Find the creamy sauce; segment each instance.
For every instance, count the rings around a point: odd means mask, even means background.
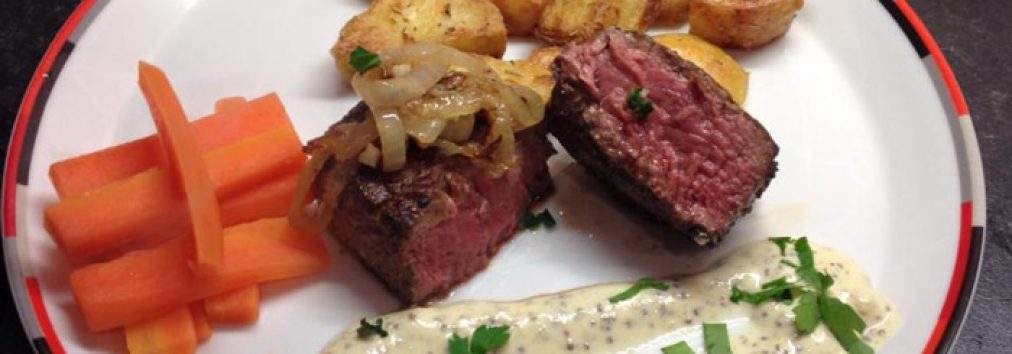
[[[666,291],[645,289],[632,299],[612,305],[607,299],[627,289],[632,283],[598,285],[512,302],[467,301],[431,307],[415,308],[382,316],[389,337],[359,339],[355,324],[333,339],[323,352],[328,353],[385,353],[442,354],[448,352],[447,338],[453,333],[468,337],[479,325],[509,325],[511,339],[497,353],[660,353],[659,348],[685,339],[697,353],[703,353],[701,323],[727,322],[733,352],[738,353],[844,353],[823,323],[810,335],[800,335],[794,328],[792,306],[771,302],[756,305],[730,302],[729,297],[732,284],[746,291],[756,291],[762,283],[782,277],[797,281],[792,268],[782,265],[779,250],[772,242],[762,241],[738,250],[705,272],[690,276],[665,280],[671,287]],[[830,294],[851,305],[869,325],[863,336],[865,341],[878,349],[895,331],[898,320],[889,301],[872,290],[866,276],[852,260],[841,253],[813,245],[817,269],[831,275],[836,282],[829,290]],[[787,259],[797,261],[792,247],[788,247]]]

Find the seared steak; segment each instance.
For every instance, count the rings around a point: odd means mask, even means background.
[[[384,172],[365,166],[360,166],[341,194],[330,227],[332,234],[359,256],[361,260],[407,303],[417,304],[438,298],[485,267],[503,243],[515,234],[518,219],[527,211],[531,202],[546,195],[553,188],[545,161],[554,153],[543,124],[517,133],[517,163],[500,177],[494,177],[479,163],[472,159],[460,156],[442,157],[431,151],[414,148],[410,150],[407,166],[395,172]],[[350,112],[346,120],[358,121],[367,109],[363,103]]]
[[[778,147],[763,126],[733,102],[728,93],[701,69],[642,35],[611,29],[602,32],[586,43],[570,46],[553,62],[552,69],[556,84],[546,111],[549,129],[577,161],[617,193],[702,244],[716,244],[728,231],[738,217],[749,211],[753,202],[764,190],[776,172]],[[630,91],[642,86],[646,97],[653,105],[653,111],[643,117],[631,113],[626,104]]]

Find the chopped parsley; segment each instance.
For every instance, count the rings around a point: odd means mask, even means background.
[[[782,256],[786,256],[787,245],[793,245],[798,258],[796,263],[786,260],[781,260],[782,264],[795,268],[795,273],[802,284],[787,282],[784,277],[765,283],[759,292],[749,293],[732,286],[730,298],[732,302],[743,301],[756,304],[771,300],[781,301],[792,298],[797,299],[793,312],[795,316],[795,329],[802,334],[812,333],[819,323],[824,323],[843,348],[850,354],[871,354],[875,351],[860,339],[867,325],[851,306],[829,295],[826,290],[834,284],[833,278],[827,274],[817,270],[814,265],[814,254],[806,237],[795,239],[776,237],[769,240],[777,245]]]
[[[381,63],[380,57],[375,53],[371,52],[359,45],[350,53],[349,60],[349,64],[354,70],[360,74],[363,74]]]
[[[652,288],[658,290],[665,291],[669,289],[668,285],[646,277],[640,279],[631,286],[631,287],[624,291],[609,298],[609,301],[613,304],[633,298],[641,291],[647,288]]]
[[[756,305],[770,300],[781,301],[791,300],[793,298],[792,291],[798,291],[802,289],[796,284],[787,282],[786,278],[780,278],[763,284],[760,291],[752,293],[740,290],[737,286],[732,286],[732,290],[730,300],[735,303],[742,301]]]
[[[470,345],[467,337],[461,337],[454,333],[448,341],[449,349],[449,354],[484,354],[504,346],[510,337],[508,326],[493,326],[481,325],[475,330],[470,339]]]
[[[546,209],[536,215],[528,211],[519,221],[518,224],[519,228],[526,230],[532,230],[542,226],[549,229],[554,227],[557,223],[551,213]]]
[[[665,347],[661,349],[663,354],[695,354],[695,352],[690,348],[686,342],[682,341],[673,345]]]
[[[641,87],[635,87],[629,93],[626,102],[625,107],[640,120],[645,119],[654,109],[653,105],[646,97],[649,91]]]
[[[703,325],[704,346],[707,354],[731,354],[732,352],[727,330],[726,324],[720,323],[713,324],[705,323]]]
[[[378,335],[382,338],[388,337],[388,332],[382,328],[383,322],[382,318],[377,319],[375,324],[371,324],[364,318],[360,320],[360,325],[358,329],[357,328],[357,333],[360,338],[367,338],[373,335]]]

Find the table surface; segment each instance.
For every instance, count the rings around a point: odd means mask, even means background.
[[[1004,167],[1012,154],[1012,119],[1005,115],[1012,110],[1012,65],[1005,64],[1012,56],[1012,2],[1005,0],[908,0],[935,37],[956,75],[966,96],[974,121],[983,158],[987,184],[987,241],[983,268],[970,312],[955,348],[954,353],[1012,353],[1012,302],[1012,200],[1012,169]],[[3,119],[3,142],[7,140],[25,88],[40,58],[57,30],[79,2],[68,0],[6,0],[0,10],[0,102],[0,115]],[[0,272],[0,347],[6,353],[21,353],[30,351],[7,287],[6,272]],[[6,157],[6,143],[2,145],[2,155]]]

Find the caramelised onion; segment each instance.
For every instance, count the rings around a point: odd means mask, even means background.
[[[396,109],[389,108],[375,109],[374,107],[373,112],[377,130],[379,132],[380,146],[382,153],[382,167],[383,171],[394,171],[403,167],[406,162],[407,144],[406,140],[407,136],[404,129],[402,122]]]
[[[378,75],[381,70],[373,70],[366,75],[356,74],[353,78],[351,84],[355,90],[372,109],[381,108],[398,107],[413,99],[424,94],[444,76],[448,67],[445,63],[425,61],[427,62],[412,63],[409,71],[403,75],[385,79],[372,78],[368,76]]]
[[[468,114],[449,121],[446,127],[443,131],[440,137],[450,141],[450,142],[461,143],[465,142],[470,139],[471,135],[472,135],[475,123],[475,116],[472,114]]]

